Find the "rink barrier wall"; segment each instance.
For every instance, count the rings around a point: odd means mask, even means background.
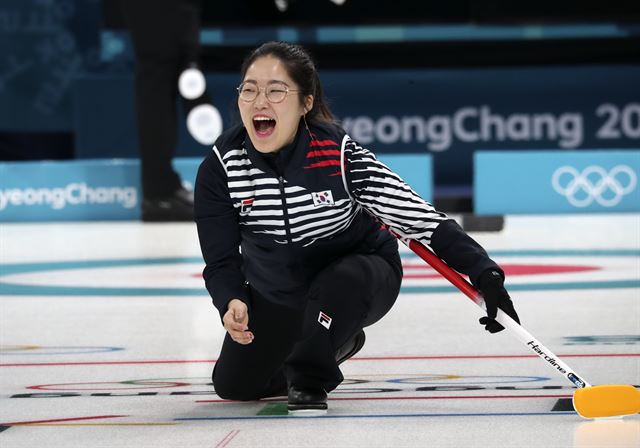
[[[107,220],[139,220],[141,213],[140,206],[142,198],[139,163],[138,159],[93,159],[85,160],[30,162],[12,162],[0,163],[0,222],[84,221]],[[430,201],[432,197],[432,157],[426,154],[384,154],[377,158],[399,174],[423,197]],[[198,167],[203,158],[176,158],[172,163],[187,187],[193,189]]]
[[[479,151],[474,154],[474,181],[473,185],[474,211],[476,215],[530,214],[640,212],[640,150],[618,150],[582,151],[537,151],[527,152]]]

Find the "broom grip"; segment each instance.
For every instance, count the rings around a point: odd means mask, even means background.
[[[511,331],[517,338],[542,359],[553,369],[568,380],[578,388],[590,387],[591,385],[583,379],[569,366],[513,319],[499,308],[495,319],[503,326]],[[480,292],[457,272],[438,257],[430,250],[417,240],[400,238],[409,248],[456,287],[477,305],[486,311],[485,303]]]

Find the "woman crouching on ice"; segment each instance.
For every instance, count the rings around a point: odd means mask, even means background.
[[[504,285],[504,272],[490,259],[484,249],[450,219],[416,194],[406,183],[337,125],[324,97],[317,71],[308,53],[299,46],[281,42],[269,42],[254,50],[243,63],[237,101],[242,123],[224,132],[200,167],[195,187],[195,214],[202,253],[205,261],[204,280],[227,332],[212,378],[217,395],[225,399],[250,400],[287,394],[289,413],[327,410],[327,395],[344,380],[339,365],[362,349],[365,339],[364,328],[380,320],[392,307],[400,291],[402,270],[397,241],[380,223],[402,237],[420,240],[457,271],[469,276],[473,284],[484,294],[489,314],[480,321],[492,333],[503,329],[494,319],[498,306],[517,321],[517,315]]]

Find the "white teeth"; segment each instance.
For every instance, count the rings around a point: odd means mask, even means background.
[[[266,117],[254,117],[253,120],[256,121],[269,121],[274,120],[274,119]]]

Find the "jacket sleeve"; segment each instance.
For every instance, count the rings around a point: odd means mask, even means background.
[[[475,286],[481,273],[488,269],[496,269],[503,275],[502,270],[488,256],[485,250],[462,229],[456,222],[437,210],[420,196],[394,172],[381,162],[376,159],[375,155],[346,136],[343,145],[343,159],[345,186],[353,199],[368,212],[390,228],[395,233],[404,238],[415,239],[430,247],[440,258],[457,271],[467,275]]]
[[[240,232],[237,214],[229,194],[227,180],[227,175],[216,147],[200,166],[196,179],[194,195],[194,211],[200,245],[204,260],[206,265],[203,274],[206,287],[221,317],[226,313],[228,301],[235,298],[239,299],[249,306],[244,276],[242,272],[242,259],[239,248],[240,244]]]

